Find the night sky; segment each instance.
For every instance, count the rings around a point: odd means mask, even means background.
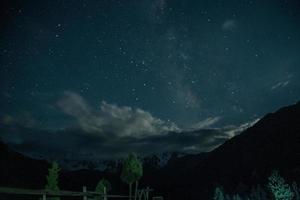
[[[29,153],[40,151],[44,154],[101,152],[101,157],[109,158],[123,155],[130,151],[146,154],[155,151],[159,152],[172,151],[198,152],[211,150],[267,113],[300,100],[300,2],[296,0],[209,0],[70,0],[28,1],[5,0],[1,2],[0,51],[0,105],[1,139],[18,149]]]

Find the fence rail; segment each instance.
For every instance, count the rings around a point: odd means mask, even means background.
[[[32,195],[41,196],[43,200],[47,200],[47,197],[54,197],[52,196],[61,197],[81,197],[85,200],[86,200],[91,197],[101,197],[105,200],[109,198],[127,198],[128,200],[129,196],[127,195],[114,195],[106,194],[106,189],[104,189],[104,194],[95,192],[93,191],[87,191],[87,187],[83,186],[83,190],[82,192],[72,191],[60,191],[40,190],[26,189],[16,188],[4,187],[0,187],[0,194],[19,195]],[[149,192],[154,190],[148,187],[145,189],[139,190],[137,195],[139,200],[143,199],[148,200],[149,198]],[[163,197],[159,196],[155,197],[153,197],[153,199],[158,200],[163,200]]]
[[[92,191],[87,191],[85,186],[84,188],[83,186],[83,192],[65,191],[58,191],[42,190],[24,189],[16,188],[4,187],[0,187],[0,194],[6,194],[25,195],[33,195],[42,196],[44,200],[45,198],[46,200],[46,196],[50,196],[67,197],[83,197],[83,199],[86,199],[88,197],[95,197],[93,196],[103,197],[104,199],[111,198],[129,198],[129,196],[125,195],[115,195],[103,194]]]

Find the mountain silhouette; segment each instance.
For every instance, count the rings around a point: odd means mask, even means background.
[[[35,188],[39,189],[46,184],[45,174],[47,174],[49,165],[46,161],[33,159],[27,157],[8,148],[4,143],[0,142],[0,173],[1,171],[0,180],[0,186],[11,187]]]
[[[186,157],[178,158],[175,163],[171,163],[164,168],[161,177],[167,174],[162,180],[167,180],[164,184],[168,191],[169,199],[197,199],[208,198],[212,196],[214,187],[222,185],[229,193],[240,193],[250,189],[249,186],[257,184],[264,184],[273,169],[279,170],[283,176],[291,180],[300,181],[300,103],[285,107],[280,109],[274,113],[268,114],[251,127],[246,130],[239,135],[227,141],[219,147],[203,156],[201,155],[195,155],[191,160]]]
[[[260,184],[264,185],[268,177],[273,169],[277,169],[289,181],[293,180],[300,182],[300,103],[292,105],[282,108],[275,112],[266,115],[253,126],[229,140],[211,152],[192,155],[176,156],[176,154],[172,155],[164,167],[155,167],[155,163],[159,162],[154,156],[144,162],[144,175],[141,180],[141,186],[149,186],[155,189],[155,193],[163,195],[166,199],[170,199],[174,200],[179,199],[210,199],[216,186],[223,186],[227,193],[241,193],[249,191],[253,185]],[[4,144],[0,142],[0,166],[1,174],[0,185],[3,186],[33,188],[41,188],[45,183],[45,177],[49,165],[47,162],[28,158],[11,150]],[[112,183],[113,187],[113,192],[126,192],[127,186],[121,182],[119,176],[121,167],[119,164],[114,171],[79,170],[77,171],[63,171],[61,178],[61,188],[79,190],[84,184],[92,189],[99,179],[104,176],[108,178]]]

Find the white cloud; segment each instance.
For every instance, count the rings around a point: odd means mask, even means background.
[[[285,81],[279,82],[272,86],[271,89],[272,90],[274,90],[280,88],[286,87],[290,82],[291,81],[287,80]]]
[[[78,117],[87,116],[91,115],[91,108],[90,108],[82,97],[76,93],[71,92],[67,91],[66,93],[65,91],[63,98],[62,98],[58,101],[58,105],[65,113],[70,115],[74,117]]]
[[[192,124],[192,129],[199,129],[210,128],[213,124],[217,123],[220,119],[220,117],[210,117],[208,118],[207,118],[193,125]]]
[[[106,134],[110,134],[110,136],[123,137],[135,137],[139,138],[149,136],[157,135],[161,135],[166,133],[170,131],[180,131],[176,124],[164,122],[163,120],[154,117],[148,112],[138,108],[136,109],[126,106],[121,107],[116,105],[107,103],[106,101],[101,102],[100,110],[98,111],[93,110],[85,101],[81,96],[73,92],[65,92],[64,96],[59,100],[58,105],[63,112],[77,119],[80,127],[87,132],[97,134],[101,136],[109,136]]]
[[[239,134],[245,130],[251,127],[259,121],[261,119],[256,119],[251,121],[250,121],[242,124],[238,126],[228,126],[224,127],[224,130],[223,130],[227,138],[229,139]]]
[[[222,29],[225,31],[230,31],[234,29],[235,27],[236,29],[237,24],[236,26],[236,21],[232,19],[228,19],[230,20],[226,20],[222,25]]]

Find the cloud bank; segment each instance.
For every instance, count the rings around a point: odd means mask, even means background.
[[[13,129],[1,129],[6,131],[1,132],[1,140],[3,140],[17,150],[29,155],[34,155],[35,157],[42,156],[58,159],[95,160],[95,159],[106,160],[123,158],[131,152],[135,152],[142,156],[150,155],[155,153],[176,152],[190,153],[192,154],[210,151],[219,146],[232,137],[241,131],[240,127],[228,127],[225,129],[204,129],[191,131],[173,132],[169,132],[165,134],[148,136],[139,138],[135,137],[100,137],[94,134],[88,134],[88,135],[77,129],[67,129],[55,131],[51,131],[21,127],[13,127]]]
[[[9,117],[5,116],[0,119],[0,139],[22,152],[31,155],[40,155],[57,159],[63,159],[67,158],[74,159],[114,159],[121,158],[132,152],[137,152],[139,155],[144,156],[155,153],[174,152],[193,153],[207,152],[212,150],[222,144],[229,139],[256,123],[256,121],[243,124],[239,126],[229,126],[222,128],[210,128],[219,121],[220,117],[210,117],[198,123],[190,130],[181,130],[173,123],[168,123],[160,119],[153,116],[148,112],[141,109],[114,105],[103,101],[98,109],[93,108],[85,101],[83,97],[73,92],[65,92],[57,103],[58,108],[66,115],[72,116],[77,126],[56,130],[47,130],[36,127],[20,125],[12,116]]]
[[[92,133],[101,136],[105,136],[112,137],[110,136],[121,137],[135,137],[139,138],[149,136],[157,135],[161,135],[171,131],[181,131],[173,122],[168,123],[158,118],[153,117],[150,113],[139,108],[135,109],[131,107],[125,106],[122,107],[102,101],[100,106],[100,110],[92,109],[81,96],[75,93],[71,92],[65,92],[62,98],[57,103],[59,107],[64,113],[73,117],[77,120],[79,125],[82,129],[88,133]]]

